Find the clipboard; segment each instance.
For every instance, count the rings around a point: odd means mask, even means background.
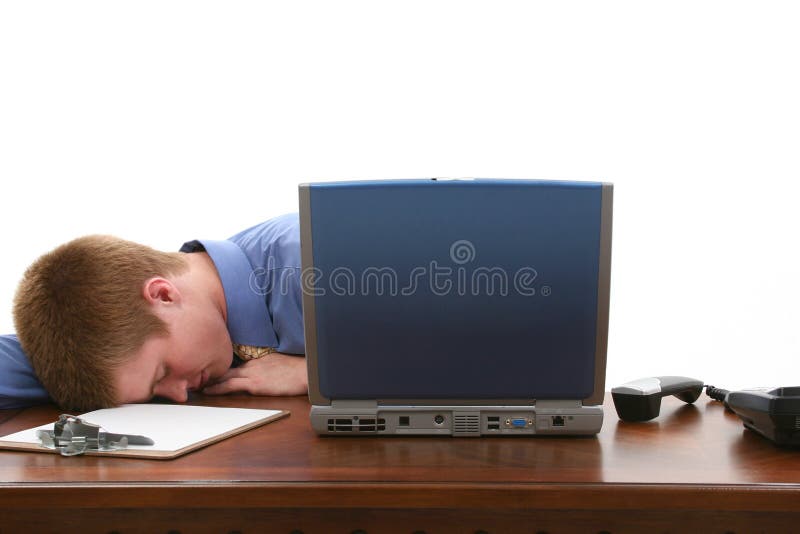
[[[77,416],[86,421],[98,425],[108,432],[143,435],[153,439],[154,445],[130,445],[124,449],[110,450],[87,450],[84,455],[163,460],[172,459],[290,415],[288,411],[274,410],[163,404],[129,404],[118,407],[93,411]],[[60,454],[58,450],[45,447],[37,436],[37,430],[53,429],[53,421],[47,424],[0,437],[0,449]]]

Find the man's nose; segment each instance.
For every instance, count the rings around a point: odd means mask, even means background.
[[[180,380],[176,379],[174,380],[162,381],[161,383],[157,384],[154,391],[155,395],[167,398],[177,402],[186,402],[188,399],[188,394],[187,390],[188,384],[187,380]]]

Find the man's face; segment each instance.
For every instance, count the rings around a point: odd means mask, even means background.
[[[147,402],[155,396],[167,398],[179,402],[186,402],[189,391],[200,390],[224,374],[230,367],[232,360],[232,349],[231,340],[223,320],[218,317],[187,317],[169,325],[170,335],[163,337],[151,336],[134,356],[113,372],[119,404]]]

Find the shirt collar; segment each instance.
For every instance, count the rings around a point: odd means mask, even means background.
[[[254,270],[246,256],[239,246],[230,241],[194,240],[185,243],[181,248],[180,252],[191,252],[206,251],[213,262],[220,278],[225,296],[227,311],[227,327],[233,343],[263,347],[277,347],[278,344],[267,307],[265,297],[250,285]]]

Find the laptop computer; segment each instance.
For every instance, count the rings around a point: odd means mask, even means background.
[[[313,430],[322,435],[341,436],[422,435],[433,436],[497,436],[588,435],[600,432],[603,418],[608,321],[613,185],[608,183],[493,179],[431,179],[308,183],[299,186],[304,327]]]

